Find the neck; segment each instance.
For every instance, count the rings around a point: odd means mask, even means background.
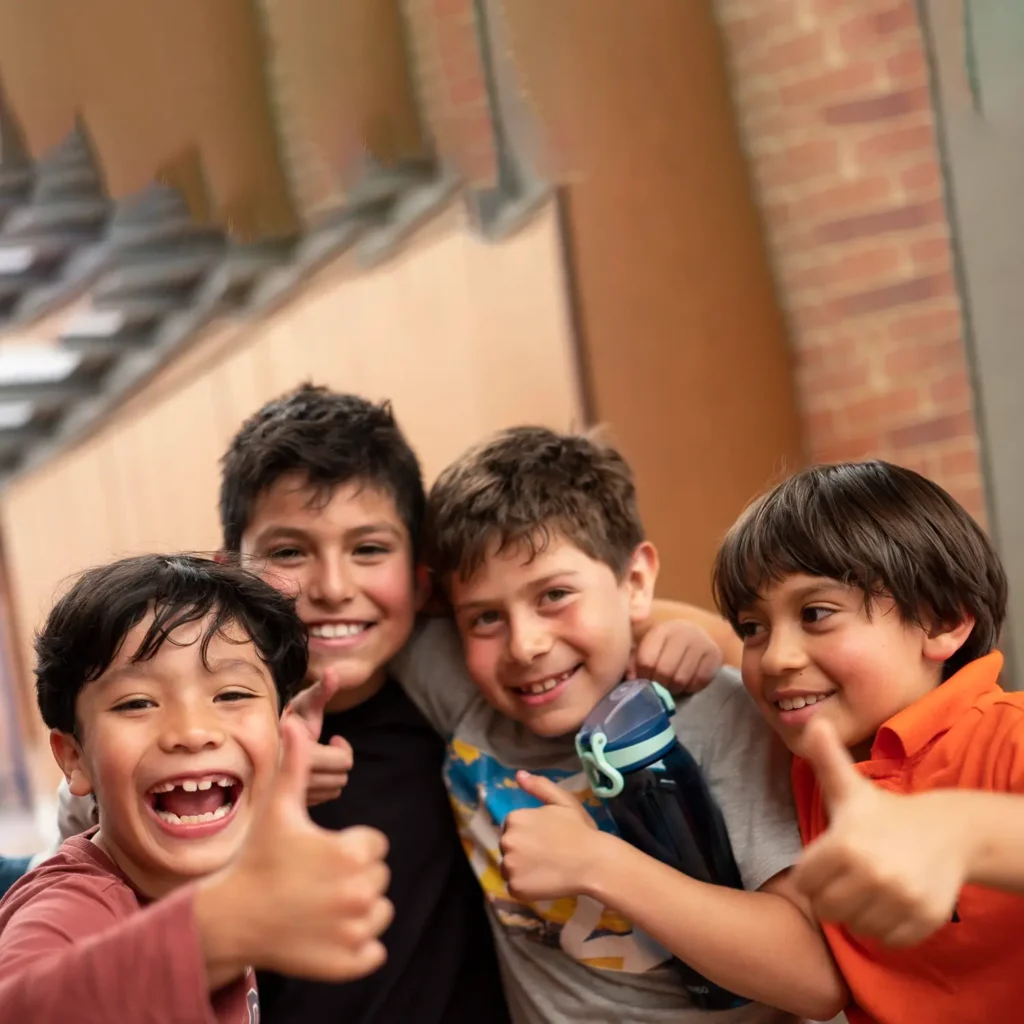
[[[177,877],[166,877],[155,876],[141,867],[121,852],[114,842],[104,836],[101,828],[90,840],[108,857],[127,879],[133,888],[138,894],[151,900],[159,899],[184,884],[188,880]]]
[[[378,693],[384,686],[386,679],[386,671],[382,668],[367,681],[355,687],[340,689],[327,704],[325,709],[328,713],[346,711],[363,704]]]

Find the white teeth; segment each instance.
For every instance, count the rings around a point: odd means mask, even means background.
[[[781,710],[786,711],[797,710],[824,700],[831,696],[833,693],[824,693],[822,694],[811,694],[789,698],[781,698],[777,702]]]
[[[179,816],[171,812],[160,810],[156,812],[161,819],[171,824],[179,825],[184,824],[192,825],[210,822],[224,817],[231,809],[231,805],[225,804],[213,811],[197,815],[191,815]]]
[[[527,686],[518,687],[519,691],[532,695],[539,695],[548,692],[572,676],[575,671],[575,668],[568,671],[538,683]]]
[[[370,627],[371,623],[326,623],[308,627],[311,636],[323,638],[344,638],[359,635]]]
[[[214,784],[224,788],[231,788],[236,785],[236,781],[229,777],[209,777],[205,779],[172,780],[154,785],[149,792],[155,794],[170,792],[176,788],[180,788],[187,792],[192,792],[209,790]]]

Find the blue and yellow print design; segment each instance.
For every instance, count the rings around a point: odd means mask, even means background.
[[[515,780],[515,771],[475,747],[457,739],[450,740],[445,765],[445,778],[464,848],[496,917],[508,931],[561,950],[587,966],[639,974],[668,962],[671,954],[614,912],[586,896],[527,904],[511,896],[500,872],[500,837],[507,815],[517,809],[538,807],[541,803],[520,789]],[[617,835],[613,820],[601,801],[593,794],[583,770],[575,773],[551,769],[541,773],[569,792],[575,794],[600,829]]]

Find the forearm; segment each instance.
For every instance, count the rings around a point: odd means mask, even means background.
[[[683,602],[665,599],[656,599],[652,605],[650,625],[679,620],[689,621],[703,628],[722,651],[724,662],[736,668],[740,667],[742,656],[742,642],[726,620],[714,612]]]
[[[847,992],[819,929],[787,898],[771,891],[745,892],[695,881],[616,839],[603,834],[595,839],[605,847],[594,860],[595,867],[585,881],[587,894],[615,910],[708,979],[738,995],[812,1019],[830,1019],[847,1001]]]
[[[1024,895],[1024,797],[1013,794],[960,790],[927,792],[909,799],[927,799],[935,803],[935,811],[953,826],[953,835],[964,837],[969,843],[967,882]]]

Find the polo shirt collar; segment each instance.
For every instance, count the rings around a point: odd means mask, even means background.
[[[927,695],[898,713],[880,727],[872,746],[871,757],[873,761],[915,757],[934,739],[947,731],[985,694],[999,690],[998,680],[1004,661],[1002,653],[993,652],[969,663]]]

